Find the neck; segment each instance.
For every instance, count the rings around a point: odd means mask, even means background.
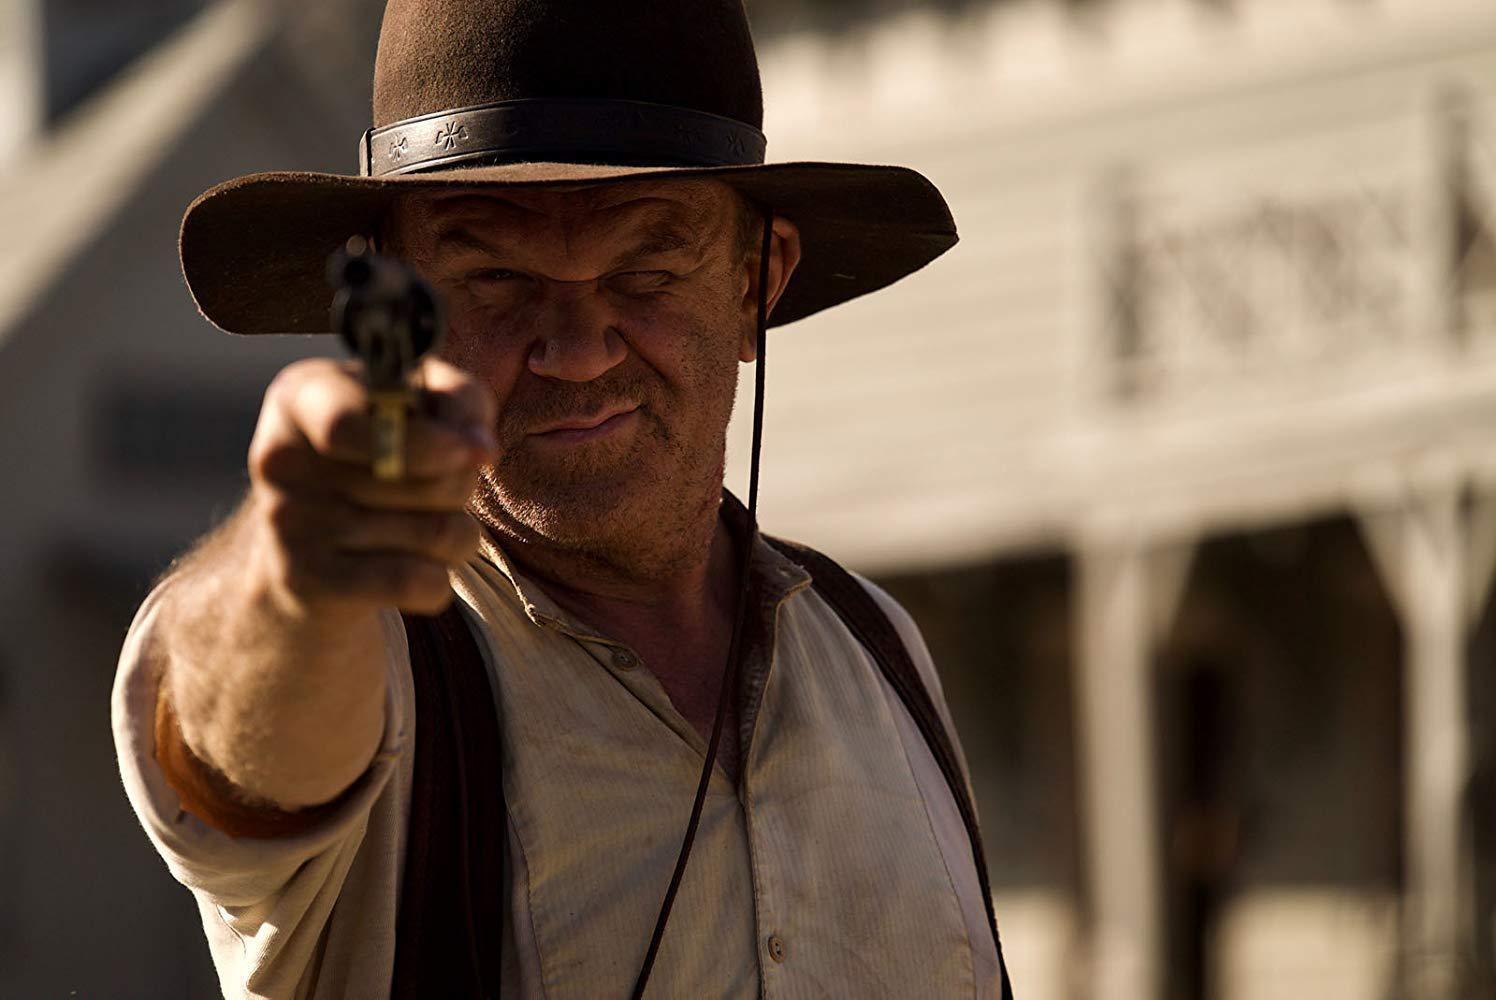
[[[577,618],[627,641],[642,628],[652,630],[660,628],[696,630],[733,614],[738,557],[733,538],[720,517],[718,495],[713,495],[684,523],[671,523],[668,531],[585,547],[562,546],[500,518],[489,524],[503,544],[506,557],[541,586],[552,601]]]

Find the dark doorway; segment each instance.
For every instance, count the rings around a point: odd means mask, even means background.
[[[1156,705],[1166,909],[1167,975],[1169,1000],[1207,1000],[1218,995],[1220,932],[1227,913],[1240,902],[1295,893],[1361,899],[1368,893],[1395,894],[1401,880],[1401,636],[1398,623],[1354,522],[1341,518],[1210,539],[1198,549],[1177,617],[1159,651]],[[1334,979],[1333,962],[1360,960],[1326,953],[1326,974]]]

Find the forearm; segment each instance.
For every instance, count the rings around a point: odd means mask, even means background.
[[[478,544],[477,526],[465,510],[482,466],[495,460],[493,395],[478,382],[438,360],[423,362],[424,393],[432,414],[416,413],[406,423],[404,475],[391,480],[373,475],[369,394],[353,374],[330,360],[310,359],[285,368],[270,385],[248,456],[250,495],[237,513],[180,563],[156,595],[156,612],[148,642],[160,676],[156,757],[183,803],[229,789],[234,799],[290,812],[332,801],[366,771],[382,739],[391,650],[381,617],[391,609],[428,614],[440,612],[453,599],[447,572],[469,558]]]
[[[310,609],[289,600],[266,581],[274,579],[263,564],[275,555],[254,536],[254,522],[241,511],[180,564],[163,588],[155,652],[163,661],[162,699],[166,699],[184,743],[194,757],[223,776],[247,801],[292,810],[333,800],[364,772],[378,747],[383,729],[388,655],[376,610],[367,607]]]

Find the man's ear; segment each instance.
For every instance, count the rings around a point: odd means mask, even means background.
[[[773,222],[773,235],[770,245],[766,307],[770,315],[784,292],[801,258],[801,242],[798,227],[787,219],[775,215]],[[758,255],[754,254],[746,259],[745,265],[750,270],[745,297],[741,305],[747,322],[740,345],[740,360],[745,363],[755,361],[757,352],[755,319],[758,303],[759,266]]]

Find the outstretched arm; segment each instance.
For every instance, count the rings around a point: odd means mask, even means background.
[[[424,362],[430,413],[413,418],[408,431],[406,479],[378,481],[369,470],[370,426],[365,389],[345,366],[317,359],[292,365],[271,384],[249,454],[250,492],[235,515],[179,563],[159,592],[150,655],[160,658],[163,674],[157,717],[157,759],[188,809],[228,833],[266,836],[297,827],[290,814],[316,815],[314,807],[333,801],[367,769],[383,730],[387,670],[381,609],[436,613],[451,600],[446,571],[476,550],[477,527],[464,510],[480,466],[493,459],[493,399],[479,383],[438,360]]]

